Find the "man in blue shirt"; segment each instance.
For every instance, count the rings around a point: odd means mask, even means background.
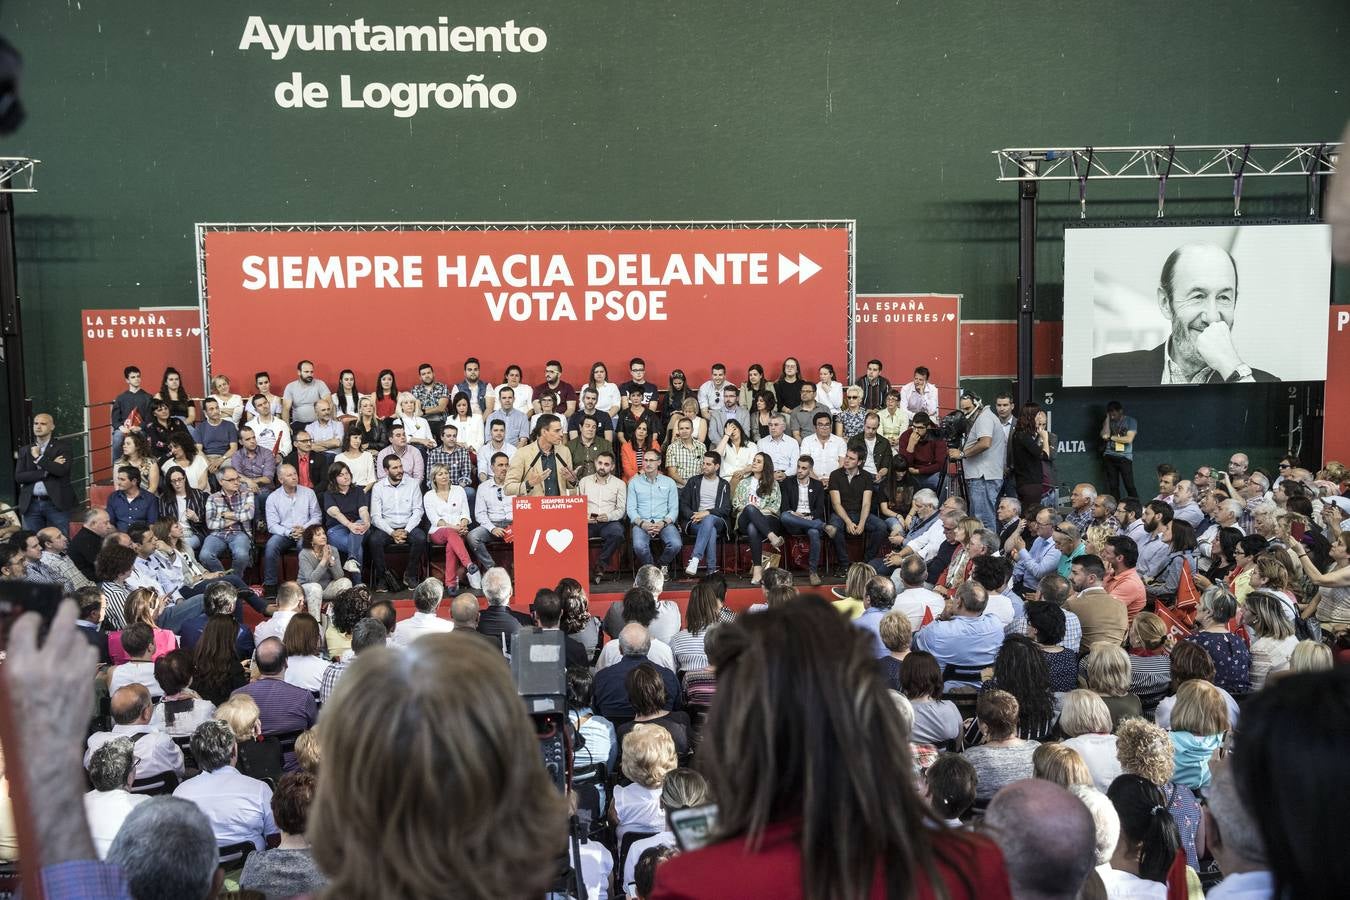
[[[663,568],[670,566],[677,558],[682,549],[682,540],[676,522],[679,516],[678,490],[674,480],[660,472],[662,453],[658,450],[647,450],[644,455],[642,473],[628,484],[626,505],[628,518],[632,524],[631,533],[634,554],[641,565],[656,565]],[[652,538],[660,538],[664,549],[659,561],[654,561],[650,545]],[[673,573],[669,580],[677,580]]]
[[[1138,497],[1133,475],[1132,460],[1133,444],[1137,434],[1138,425],[1136,419],[1125,414],[1121,403],[1114,400],[1106,404],[1107,415],[1100,432],[1100,438],[1104,441],[1103,460],[1106,473],[1105,492],[1120,497]],[[1118,484],[1122,491],[1116,490]]]
[[[305,529],[321,523],[318,498],[313,490],[298,484],[297,468],[289,463],[284,463],[276,470],[282,488],[269,494],[265,506],[266,522],[269,534],[264,553],[264,594],[269,597],[275,595],[279,580],[282,553],[299,548]]]
[[[951,613],[944,612],[939,619],[920,629],[914,637],[913,648],[932,653],[944,670],[944,688],[948,689],[980,683],[980,670],[992,666],[1004,640],[1004,625],[998,618],[986,612],[988,594],[984,587],[969,578],[957,590],[954,596],[956,604]]]
[[[152,524],[157,521],[159,508],[158,499],[149,493],[140,490],[141,472],[136,466],[124,466],[117,469],[115,476],[115,485],[117,489],[110,497],[107,504],[107,512],[116,530],[126,533],[135,522]]]
[[[501,407],[489,415],[486,420],[486,425],[490,431],[491,422],[502,421],[506,429],[505,437],[506,443],[516,447],[522,447],[528,442],[530,430],[528,417],[521,411],[514,408],[514,389],[504,386],[499,393]]]
[[[891,611],[896,597],[895,585],[887,576],[875,575],[867,581],[864,592],[864,611],[852,624],[871,633],[874,645],[873,654],[879,658],[886,656],[889,652],[881,638],[880,631],[880,623],[885,614]]]
[[[652,666],[660,676],[666,689],[667,709],[672,710],[676,708],[680,694],[680,685],[674,673],[666,667],[651,662],[647,657],[651,647],[651,638],[647,628],[634,622],[624,626],[618,638],[622,656],[619,661],[598,671],[594,678],[593,705],[596,713],[607,718],[631,718],[637,714],[630,700],[626,686],[627,675],[632,670],[644,664]]]
[[[1056,528],[1062,520],[1060,516],[1048,509],[1038,511],[1035,522],[1036,538],[1028,549],[1020,532],[1014,534],[1009,547],[1009,555],[1014,560],[1013,589],[1019,593],[1034,590],[1042,577],[1056,571],[1062,556],[1053,539]]]

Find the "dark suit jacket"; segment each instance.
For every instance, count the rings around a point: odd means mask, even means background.
[[[809,480],[808,490],[810,514],[812,518],[824,521],[828,521],[825,486],[817,479],[813,478]],[[794,472],[779,482],[781,498],[781,511],[786,512],[795,512],[800,501],[798,480]]]
[[[40,481],[44,484],[49,498],[59,511],[69,511],[75,507],[75,497],[70,477],[72,457],[72,452],[65,442],[52,440],[41,457],[35,460],[31,452],[33,445],[27,445],[20,449],[16,462],[15,481],[21,486],[18,508],[21,513],[27,513],[33,494],[34,484]],[[56,457],[63,457],[65,461],[61,463],[56,462]]]
[[[481,611],[477,631],[490,639],[501,648],[501,635],[507,635],[506,648],[509,652],[516,634],[522,626],[529,626],[533,624],[529,616],[517,612],[505,606],[495,606],[490,604],[487,608]]]
[[[618,662],[603,669],[594,676],[593,707],[596,713],[607,718],[630,719],[637,713],[629,700],[625,682],[628,672],[645,663],[651,664],[662,678],[667,694],[667,709],[674,710],[681,695],[680,684],[674,673],[664,667],[650,662],[646,656],[621,657]]]
[[[1161,385],[1165,360],[1165,342],[1152,349],[1111,354],[1094,358],[1092,382],[1094,386],[1108,387],[1113,386],[1144,386]],[[1270,373],[1253,368],[1253,377],[1258,382],[1277,382],[1281,380]],[[1216,372],[1209,379],[1210,384],[1223,383]]]
[[[98,650],[100,663],[107,666],[111,663],[108,641],[108,634],[97,627],[87,627],[82,623],[78,629],[83,637]]]
[[[700,487],[703,477],[701,473],[687,480],[685,484],[679,491],[679,520],[682,526],[688,523],[695,512],[699,511],[700,499]],[[731,508],[729,484],[727,480],[720,477],[712,513],[730,524],[732,512]]]
[[[311,452],[309,465],[313,489],[321,495],[327,487],[327,470],[329,463],[329,459],[325,453]],[[298,467],[299,451],[293,447],[290,453],[285,455],[281,461]]]

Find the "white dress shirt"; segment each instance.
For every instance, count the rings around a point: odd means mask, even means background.
[[[510,522],[513,517],[513,498],[505,494],[503,486],[492,480],[481,485],[476,493],[474,522],[484,528],[493,529],[495,522]]]
[[[674,655],[667,643],[652,637],[650,650],[647,655],[648,661],[656,665],[660,665],[675,673],[676,669]],[[604,645],[596,665],[597,672],[621,660],[620,641],[616,639],[610,641]]]
[[[400,528],[411,530],[419,525],[423,515],[422,499],[418,483],[405,474],[396,486],[386,479],[377,482],[372,491],[370,511],[373,525],[390,534]]]
[[[833,471],[840,467],[840,459],[845,455],[847,448],[846,442],[839,435],[832,434],[823,442],[814,432],[810,435],[803,437],[800,447],[801,454],[810,456],[813,461],[813,470],[816,477],[826,480]]]
[[[757,445],[759,451],[767,454],[773,462],[775,472],[795,473],[797,460],[802,453],[800,446],[796,440],[785,434],[777,440],[770,437],[761,438]]]
[[[833,414],[837,414],[841,410],[843,402],[844,386],[840,381],[834,381],[827,387],[818,381],[816,385],[816,401]]]
[[[906,543],[914,552],[920,554],[926,562],[931,562],[936,555],[945,538],[941,516],[934,516],[930,522],[917,534],[909,536]]]
[[[911,380],[900,387],[900,407],[912,415],[920,411],[924,411],[931,417],[937,418],[939,410],[938,388],[930,382],[926,384],[922,393],[917,392]]]
[[[509,460],[514,456],[517,449],[514,445],[505,441],[501,448],[494,447],[489,443],[485,443],[479,449],[477,455],[477,465],[480,481],[488,481],[492,480],[491,460],[494,455],[499,452],[505,453]]]
[[[136,735],[144,733],[145,737],[133,741],[133,753],[136,779],[146,778],[170,771],[180,775],[184,774],[184,760],[181,750],[169,737],[151,728],[150,724],[132,724],[128,725],[114,725],[111,731],[95,733],[88,738],[83,763],[88,770],[95,751],[104,744],[118,737],[132,738]]]
[[[255,645],[268,638],[284,639],[284,633],[291,620],[300,610],[291,610],[277,611],[266,621],[259,623],[254,630]]]
[[[920,629],[926,611],[931,611],[934,620],[942,613],[945,605],[944,599],[935,592],[925,587],[905,588],[900,583],[897,587],[899,591],[892,608],[904,613],[910,620],[912,632],[916,632]],[[895,580],[899,578],[899,572],[894,575]]]
[[[316,655],[303,655],[301,656],[288,656],[283,680],[287,683],[301,688],[308,691],[315,692],[320,689],[323,674],[329,662]]]
[[[423,505],[431,530],[443,527],[455,527],[463,520],[471,520],[471,510],[469,509],[467,495],[462,486],[451,483],[447,499],[443,500],[435,489],[425,492],[423,499]],[[439,525],[438,520],[444,520],[448,525]]]
[[[272,790],[262,781],[243,775],[234,766],[226,765],[214,771],[202,773],[180,784],[174,791],[174,796],[194,802],[202,811],[210,822],[218,845],[223,846],[250,841],[260,850],[265,848],[265,836],[279,833],[271,811]]]
[[[128,815],[137,805],[151,798],[147,795],[133,794],[123,788],[107,791],[91,790],[84,795],[84,807],[95,849],[100,860],[106,859],[110,846]]]
[[[108,690],[110,696],[120,688],[132,684],[143,684],[149,691],[152,698],[163,697],[163,690],[154,676],[154,662],[142,661],[130,661],[113,667]]]
[[[452,622],[441,618],[435,614],[420,611],[416,611],[410,618],[399,623],[392,637],[393,643],[399,646],[408,646],[419,637],[429,634],[447,633],[453,630],[454,626]]]

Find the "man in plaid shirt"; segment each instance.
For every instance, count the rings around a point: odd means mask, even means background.
[[[425,483],[428,490],[433,488],[431,472],[433,467],[438,464],[445,465],[449,471],[450,484],[462,486],[471,507],[474,499],[474,470],[468,446],[459,443],[457,439],[458,428],[453,424],[448,422],[441,430],[442,445],[428,452]]]
[[[700,472],[702,461],[706,448],[704,444],[692,438],[692,421],[683,417],[677,425],[677,438],[668,447],[666,453],[666,473],[682,488],[689,478],[695,478]]]
[[[220,571],[223,567],[218,558],[221,550],[229,549],[233,573],[242,578],[251,558],[256,505],[254,493],[241,486],[241,475],[233,467],[227,466],[221,469],[218,475],[221,490],[209,496],[206,505],[208,534],[203,542],[199,557],[208,570]]]

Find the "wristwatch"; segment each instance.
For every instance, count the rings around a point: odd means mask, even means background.
[[[1244,362],[1238,366],[1226,380],[1227,383],[1233,383],[1241,381],[1252,376],[1253,372],[1252,368]]]

